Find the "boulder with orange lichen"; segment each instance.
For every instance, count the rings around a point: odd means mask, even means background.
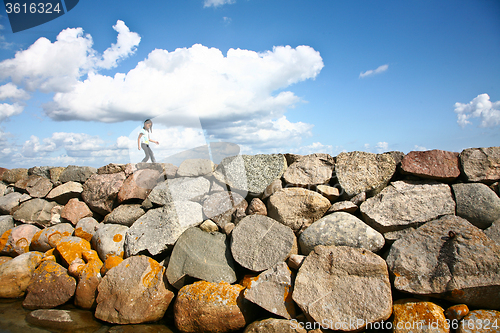
[[[182,332],[188,333],[203,332],[219,333],[235,331],[244,328],[247,324],[251,322],[251,315],[253,308],[253,304],[244,299],[242,293],[244,287],[240,285],[231,285],[226,282],[214,283],[203,281],[199,281],[180,289],[174,304],[174,317],[176,327]]]
[[[107,273],[100,283],[98,287],[97,307],[95,313],[96,318],[107,322],[121,324],[132,324],[155,321],[161,319],[164,315],[174,295],[170,290],[166,289],[164,278],[164,268],[157,262],[154,259],[141,255],[128,258]]]
[[[62,220],[69,222],[75,225],[79,222],[78,221],[86,217],[92,217],[93,213],[89,208],[86,203],[81,201],[76,198],[71,198],[61,211],[60,215]]]
[[[448,333],[450,327],[447,323],[444,313],[444,309],[435,303],[423,301],[416,299],[402,299],[394,302],[393,309],[393,332],[396,333],[423,332]]]
[[[64,304],[73,297],[76,287],[76,282],[74,278],[69,275],[66,268],[53,261],[43,261],[35,271],[30,281],[26,292],[26,296],[23,302],[23,307],[30,309],[52,308]]]
[[[89,242],[81,238],[72,236],[67,237],[63,237],[59,242],[56,247],[56,251],[58,252],[61,257],[64,264],[68,266],[76,259],[82,259],[82,253],[86,251],[91,250],[91,246]]]
[[[28,286],[33,273],[42,260],[43,255],[42,253],[33,251],[19,255],[15,258],[0,265],[0,298],[15,298],[23,296]]]
[[[50,227],[40,230],[33,236],[30,247],[31,249],[36,251],[45,252],[49,250],[55,246],[62,237],[70,236],[73,234],[74,230],[73,226],[68,223],[61,223]]]
[[[472,311],[460,321],[458,329],[455,331],[458,333],[496,333],[500,332],[500,311],[490,310],[475,310]]]
[[[0,236],[3,235],[4,232],[15,227],[14,221],[11,215],[4,215],[0,216]]]
[[[102,224],[97,230],[91,240],[93,247],[97,252],[102,261],[105,261],[109,255],[116,255],[122,257],[124,256],[124,243],[126,234],[129,229],[127,226],[115,224]]]
[[[26,224],[22,224],[7,231],[1,236],[0,241],[0,254],[3,254],[11,256],[15,256],[19,255],[23,253],[29,252],[29,248],[32,240],[34,236],[40,229],[34,225]]]
[[[105,276],[108,271],[113,268],[117,266],[124,260],[123,258],[116,255],[109,255],[106,260],[105,260],[103,265],[100,270],[101,276]]]
[[[78,278],[77,288],[76,288],[74,304],[79,307],[86,309],[92,309],[97,305],[96,301],[97,295],[97,289],[102,279],[100,272],[103,264],[95,251],[88,251],[83,253],[83,257],[87,262],[87,264],[83,266],[79,273]]]
[[[97,229],[99,225],[98,221],[91,217],[87,217],[78,221],[78,222],[75,227],[75,231],[74,235],[78,237],[82,238],[90,242]]]

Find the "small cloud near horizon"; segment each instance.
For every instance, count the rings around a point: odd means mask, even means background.
[[[235,0],[204,0],[204,7],[218,7],[227,4],[231,4],[235,3]]]
[[[388,64],[386,64],[379,66],[377,69],[373,70],[369,70],[365,72],[363,72],[359,74],[359,78],[362,78],[378,74],[382,73],[388,70],[389,66]]]

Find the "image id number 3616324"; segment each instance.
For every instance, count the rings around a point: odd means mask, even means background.
[[[60,13],[63,9],[62,10],[57,2],[55,6],[51,3],[45,3],[41,2],[37,3],[33,2],[34,3],[22,3],[24,4],[16,3],[5,3],[6,11],[8,15],[12,13],[17,14],[21,13],[24,14],[30,14],[28,13],[34,14],[38,13],[39,14],[47,14]]]

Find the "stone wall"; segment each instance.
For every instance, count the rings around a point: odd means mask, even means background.
[[[225,157],[218,166],[207,160],[186,160],[179,167],[169,164],[109,164],[98,169],[78,166],[0,170],[0,298],[24,297],[23,306],[32,310],[27,320],[36,326],[57,325],[73,330],[82,328],[72,319],[77,313],[59,308],[68,303],[92,312],[97,319],[111,324],[168,323],[182,332],[301,332],[331,329],[346,331],[387,328],[400,332],[410,327],[445,332],[464,332],[486,321],[494,329],[500,326],[500,243],[500,147],[468,149],[458,153],[437,150],[404,153],[394,152],[375,154],[360,152],[342,153],[335,157],[323,153],[303,156],[288,154]]]

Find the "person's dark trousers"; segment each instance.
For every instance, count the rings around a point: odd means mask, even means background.
[[[156,161],[153,153],[151,149],[148,144],[144,143],[142,143],[141,146],[144,151],[146,155],[142,162],[147,162],[149,159],[150,158],[153,163],[156,163]]]

